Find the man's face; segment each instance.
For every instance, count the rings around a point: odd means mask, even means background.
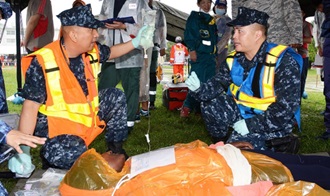
[[[82,27],[77,27],[75,32],[77,37],[77,43],[80,47],[80,49],[86,52],[92,50],[94,45],[96,42],[99,35],[98,34],[97,29],[88,28]]]
[[[251,25],[246,25],[248,26],[235,26],[234,28],[233,43],[234,41],[235,50],[238,52],[244,52],[244,53],[248,52],[252,49],[253,49],[255,45],[254,40],[254,34],[255,32]]]
[[[211,1],[209,0],[202,0],[198,5],[200,8],[201,9],[205,12],[209,12],[211,8]]]

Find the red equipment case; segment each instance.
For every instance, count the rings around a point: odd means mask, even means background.
[[[163,104],[168,110],[172,110],[181,108],[186,97],[188,92],[188,88],[185,83],[181,83],[175,84],[170,83],[166,85],[165,86],[164,84],[162,98]]]

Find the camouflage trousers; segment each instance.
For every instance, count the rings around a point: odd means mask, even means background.
[[[98,117],[106,122],[105,134],[105,138],[107,143],[122,142],[127,139],[128,134],[127,123],[127,110],[126,99],[124,94],[121,90],[114,88],[107,88],[109,89],[104,89],[99,92],[100,103]],[[65,169],[69,169],[77,158],[88,149],[84,142],[82,138],[74,135],[63,134],[47,140],[41,150],[41,156],[46,159],[48,163],[52,166],[59,168]],[[44,137],[48,137],[48,131],[47,118],[40,118],[41,116],[39,114],[37,125],[35,132],[35,135]]]
[[[250,133],[244,136],[238,133],[231,128],[235,122],[239,121],[239,120],[243,119],[239,111],[239,109],[234,99],[230,96],[226,94],[221,94],[221,95],[207,102],[201,102],[201,108],[202,116],[205,122],[207,130],[212,138],[223,138],[229,135],[228,143],[238,141],[244,141],[249,142],[253,145],[255,149],[266,150],[265,141],[272,138],[280,136],[273,133],[253,133],[250,129]]]

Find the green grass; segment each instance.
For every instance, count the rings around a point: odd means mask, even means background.
[[[205,128],[203,121],[200,116],[191,115],[189,119],[181,119],[179,116],[179,111],[168,111],[162,104],[162,86],[158,84],[156,105],[157,109],[151,112],[151,116],[149,119],[145,118],[142,118],[140,123],[137,124],[125,143],[124,147],[129,155],[134,155],[149,151],[149,146],[144,135],[149,132],[151,150],[176,144],[177,143],[187,143],[198,139],[206,143],[210,144],[210,139]],[[302,101],[302,126],[303,132],[297,134],[301,136],[301,147],[299,153],[308,153],[330,151],[330,141],[323,141],[315,140],[315,137],[323,133],[325,128],[323,124],[323,116],[319,113],[324,110],[325,104],[324,97],[322,93],[322,87],[319,82],[319,89],[315,89],[316,71],[314,70],[309,70],[306,90],[308,93],[308,99]],[[17,92],[16,72],[14,68],[4,68],[3,71],[6,85],[7,97]],[[99,152],[104,152],[106,147],[103,135],[101,135],[89,146],[96,149]],[[38,155],[39,151],[39,148],[32,150],[33,162],[37,168],[41,168],[41,162]],[[12,179],[1,179],[8,191],[12,190],[18,180]],[[8,102],[10,113],[20,113],[21,105],[15,105],[10,102]],[[1,165],[1,170],[7,170],[7,164]]]

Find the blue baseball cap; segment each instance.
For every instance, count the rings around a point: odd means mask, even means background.
[[[227,6],[227,1],[225,0],[216,0],[215,5],[218,6],[218,5]]]
[[[106,24],[96,19],[92,13],[90,4],[86,4],[88,5],[74,7],[70,9],[64,11],[60,13],[60,14],[56,16],[60,19],[62,26],[78,26],[83,27],[96,29],[97,28],[106,26],[104,25]]]
[[[267,13],[253,9],[248,8],[244,7],[239,7],[238,9],[238,13],[236,19],[235,19],[230,22],[226,24],[229,26],[246,26],[251,24],[256,23],[260,24],[266,27],[268,27],[268,22],[269,16]]]

